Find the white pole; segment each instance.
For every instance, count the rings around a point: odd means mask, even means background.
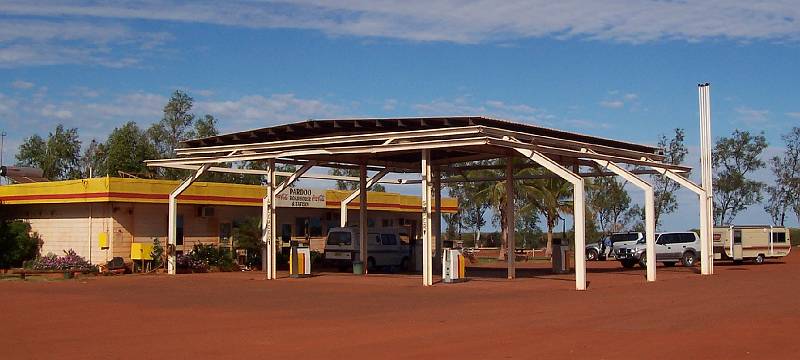
[[[595,162],[608,169],[612,172],[623,178],[641,189],[645,192],[645,225],[646,247],[646,267],[647,281],[656,281],[656,272],[655,235],[655,221],[654,198],[654,192],[652,186],[639,177],[614,163],[602,160],[592,159]]]
[[[433,191],[433,212],[436,214],[432,216],[433,239],[435,239],[435,248],[434,259],[439,262],[441,262],[443,251],[443,241],[441,229],[441,173],[438,165],[432,173],[433,181],[432,187]]]
[[[422,150],[421,170],[422,174],[422,180],[421,184],[422,190],[422,238],[423,244],[422,248],[423,272],[423,285],[428,286],[432,285],[431,243],[431,232],[432,228],[431,219],[431,177],[430,150]]]
[[[709,95],[710,85],[706,83],[698,85],[701,139],[700,138],[701,152],[700,156],[701,164],[701,182],[704,193],[700,195],[701,209],[700,235],[701,241],[701,274],[706,275],[713,274],[713,201],[712,197],[711,148],[710,123],[710,97]]]
[[[174,275],[176,272],[176,260],[175,249],[177,242],[177,197],[183,192],[207,170],[210,165],[206,164],[199,167],[193,176],[189,177],[182,183],[169,195],[168,206],[168,248],[170,244],[172,249],[169,255],[167,265],[168,274]]]
[[[360,177],[359,186],[359,215],[360,261],[362,262],[363,270],[362,274],[366,275],[368,272],[368,238],[367,240],[368,232],[367,233],[368,225],[368,202],[366,182],[367,180],[367,169],[366,164],[361,164],[359,170]]]
[[[584,192],[584,179],[551,159],[538,152],[532,150],[520,148],[516,148],[515,150],[574,185],[574,192],[573,197],[575,237],[575,248],[574,255],[575,259],[576,285],[576,290],[586,290],[585,238],[585,215]]]

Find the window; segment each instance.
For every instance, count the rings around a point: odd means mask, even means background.
[[[688,232],[687,233],[683,233],[677,234],[677,237],[676,242],[685,243],[690,243],[695,241],[695,237],[694,233]]]
[[[338,231],[340,232],[331,232],[328,234],[327,245],[351,245],[352,243],[351,232],[344,232]]]
[[[292,224],[282,224],[281,227],[281,241],[283,242],[287,242],[291,241],[292,228]]]
[[[640,234],[636,233],[622,233],[620,234],[613,234],[610,236],[612,243],[623,241],[634,241],[638,239]]]
[[[782,232],[776,232],[772,233],[772,242],[775,243],[785,243],[786,241],[786,233]]]
[[[382,222],[382,227],[389,227],[393,226],[392,221],[392,219],[383,219]]]
[[[395,235],[393,234],[381,234],[381,240],[383,245],[397,245],[397,239]]]
[[[176,244],[179,245],[183,245],[184,243],[184,220],[183,215],[179,215],[177,216],[176,227]]]
[[[322,222],[320,218],[316,217],[312,218],[310,218],[309,223],[309,228],[310,236],[314,237],[318,237],[323,235],[322,228]]]
[[[295,231],[294,235],[296,236],[300,236],[304,237],[306,235],[307,231],[308,223],[309,219],[305,217],[297,217],[295,223]]]
[[[663,235],[659,236],[656,242],[659,244],[666,245],[671,244],[676,242],[676,234],[661,234]]]

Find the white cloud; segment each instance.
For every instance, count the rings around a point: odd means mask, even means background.
[[[123,25],[101,21],[90,22],[80,21],[16,19],[4,19],[0,24],[0,67],[13,67],[37,65],[72,64],[92,64],[110,67],[125,67],[139,63],[142,56],[152,51],[172,37],[167,33],[137,32]]]
[[[398,105],[398,101],[395,99],[388,99],[384,101],[382,108],[385,111],[394,111]]]
[[[41,115],[48,118],[53,118],[61,120],[64,120],[72,118],[72,113],[70,110],[62,109],[57,108],[54,104],[48,104],[41,109],[40,112]]]
[[[273,94],[268,96],[258,95],[247,95],[238,99],[217,101],[199,101],[195,102],[195,108],[198,113],[207,113],[219,118],[224,131],[242,130],[242,128],[263,127],[288,122],[293,122],[311,118],[331,117],[343,114],[347,107],[319,99],[310,99],[300,98],[292,94]]]
[[[737,120],[742,123],[748,126],[755,126],[766,125],[769,121],[769,111],[767,110],[752,109],[752,108],[744,106],[740,106],[734,109],[738,116]]]
[[[35,85],[34,83],[21,80],[17,80],[13,82],[12,81],[11,86],[16,89],[20,89],[25,90],[33,88]]]
[[[607,108],[611,108],[615,109],[624,107],[624,102],[620,100],[605,100],[600,102],[600,105]]]
[[[793,118],[799,118],[800,120],[800,112],[787,112],[786,115]]]
[[[451,99],[439,99],[424,103],[413,104],[411,108],[421,115],[447,115],[451,116],[466,115],[485,116],[513,121],[518,121],[547,126],[552,126],[552,120],[556,117],[545,110],[525,104],[511,104],[497,100],[491,100],[481,101],[472,99],[470,96],[461,96]]]
[[[693,42],[705,39],[725,38],[746,41],[757,40],[796,41],[800,36],[800,8],[795,0],[777,0],[766,2],[743,0],[694,0],[672,1],[608,0],[599,1],[569,0],[554,1],[546,0],[477,0],[466,2],[458,0],[409,0],[400,2],[388,0],[325,0],[257,1],[232,0],[224,2],[205,0],[187,2],[175,0],[122,2],[43,0],[13,0],[0,3],[0,12],[13,15],[34,16],[63,16],[191,22],[257,28],[291,28],[320,30],[328,34],[391,38],[418,41],[446,41],[462,43],[494,42],[502,45],[519,38],[551,37],[562,39],[575,38],[635,43],[674,39]]]

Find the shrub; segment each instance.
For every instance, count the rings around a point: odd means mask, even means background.
[[[160,242],[157,238],[153,238],[153,248],[150,255],[151,255],[153,268],[156,269],[160,267],[164,263],[163,259],[164,253],[164,249]]]
[[[97,271],[96,266],[90,263],[84,258],[76,254],[74,250],[70,249],[66,251],[64,256],[60,256],[50,253],[44,256],[38,258],[28,263],[28,267],[35,270],[70,270],[93,271]]]
[[[200,273],[208,272],[210,266],[205,261],[197,260],[192,258],[191,254],[178,254],[176,258],[176,267],[180,270],[192,272],[202,272]]]
[[[0,268],[20,267],[26,261],[36,258],[41,241],[37,233],[31,233],[31,225],[23,221],[14,220],[12,221],[0,221]]]

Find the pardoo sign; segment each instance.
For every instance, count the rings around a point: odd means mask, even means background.
[[[313,208],[326,208],[326,203],[325,190],[301,188],[288,188],[276,195],[276,207],[290,207]]]

